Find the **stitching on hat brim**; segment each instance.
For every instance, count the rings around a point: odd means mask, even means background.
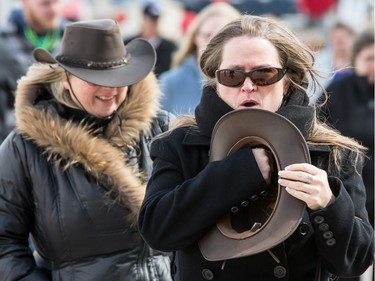
[[[125,87],[137,83],[149,74],[155,66],[156,58],[156,54],[154,49],[149,42],[141,38],[137,38],[128,43],[126,47],[132,57],[127,65],[121,67],[111,68],[103,70],[81,68],[73,67],[57,61],[49,52],[42,48],[38,48],[33,51],[33,55],[36,61],[43,63],[56,63],[69,72],[74,75],[85,81],[95,84],[107,87]]]

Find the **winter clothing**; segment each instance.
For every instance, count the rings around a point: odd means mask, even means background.
[[[0,241],[0,280],[52,280],[99,281],[108,280],[115,281],[156,280],[167,281],[171,280],[169,254],[152,250],[142,239],[136,227],[136,218],[144,196],[145,182],[150,174],[151,164],[148,153],[149,142],[153,136],[160,133],[168,127],[169,114],[161,112],[158,117],[158,92],[155,78],[150,75],[142,81],[129,87],[128,97],[113,116],[105,119],[95,118],[80,110],[76,110],[56,102],[52,97],[48,88],[43,85],[18,89],[16,101],[17,129],[12,132],[0,147]],[[26,244],[30,231],[36,250],[33,256]]]
[[[357,76],[354,72],[352,74],[340,79],[335,80],[328,86],[327,91],[329,95],[329,99],[321,111],[322,117],[325,119],[344,135],[352,137],[359,141],[368,148],[368,156],[371,158],[365,163],[362,176],[366,187],[367,196],[366,205],[369,215],[370,221],[374,226],[374,84],[369,84],[366,77]]]
[[[11,12],[9,20],[9,24],[0,29],[0,39],[2,47],[0,47],[1,58],[0,69],[0,93],[1,111],[0,115],[3,115],[3,120],[0,116],[0,143],[9,133],[14,127],[14,97],[17,81],[21,76],[25,74],[28,67],[35,62],[32,56],[32,52],[36,45],[33,45],[25,36],[25,30],[27,26],[21,9],[17,9]],[[57,53],[59,46],[59,42],[62,35],[65,23],[63,20],[60,27],[54,32],[56,38],[50,46],[49,50],[54,53]]]
[[[193,114],[195,108],[199,103],[201,95],[203,75],[197,63],[197,58],[193,55],[191,55],[185,59],[182,64],[163,73],[159,77],[161,90],[164,95],[161,101],[162,108],[175,114]]]
[[[342,174],[333,173],[329,175],[329,182],[336,199],[332,204],[323,209],[313,211],[306,209],[303,218],[296,231],[284,242],[266,252],[242,258],[214,262],[206,261],[200,252],[197,241],[216,223],[218,217],[228,214],[233,206],[241,209],[241,202],[256,200],[269,189],[263,178],[250,148],[244,147],[220,161],[209,162],[209,153],[212,130],[219,118],[232,109],[217,96],[214,89],[206,87],[195,113],[197,126],[181,127],[154,140],[151,146],[151,156],[154,161],[154,170],[147,187],[146,195],[140,211],[139,224],[141,234],[151,246],[162,250],[175,251],[173,271],[175,280],[181,281],[216,280],[255,280],[259,281],[282,280],[313,280],[321,260],[321,280],[328,281],[331,275],[351,276],[361,274],[371,264],[373,252],[373,230],[368,222],[367,213],[364,207],[365,191],[361,176],[352,170],[351,153],[347,152],[342,164],[343,169]],[[278,113],[287,118],[299,128],[304,136],[308,135],[309,125],[315,110],[307,106],[308,98],[301,93],[292,93],[285,101]],[[309,146],[312,164],[326,170],[331,151],[329,146]],[[357,169],[361,171],[360,163]]]

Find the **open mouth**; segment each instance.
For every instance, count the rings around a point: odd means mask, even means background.
[[[241,105],[244,107],[253,107],[259,105],[255,102],[251,101],[247,102],[246,102]]]
[[[113,97],[115,96],[97,96],[98,99],[105,101],[109,101],[115,98]]]

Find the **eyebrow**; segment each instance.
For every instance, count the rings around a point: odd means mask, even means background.
[[[256,67],[251,67],[252,70],[265,68],[274,67],[278,68],[282,68],[282,66],[277,65],[265,64],[262,64],[258,65],[254,66]],[[244,69],[244,66],[242,65],[228,65],[228,66],[224,68],[227,69],[240,69],[240,70]]]

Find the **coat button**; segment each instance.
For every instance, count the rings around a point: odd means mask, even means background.
[[[276,266],[274,269],[274,275],[278,278],[284,278],[286,276],[287,272],[285,268],[286,267],[280,266]]]
[[[245,200],[247,201],[243,201],[241,204],[241,207],[247,207],[249,205],[249,201]]]
[[[336,240],[333,238],[331,238],[326,241],[327,246],[334,246],[336,244]]]
[[[264,197],[268,195],[268,191],[266,190],[262,190],[264,191],[261,191],[259,195],[260,197]]]
[[[323,237],[326,239],[329,239],[333,237],[333,232],[331,231],[326,231],[323,233]]]
[[[320,224],[324,222],[324,217],[320,216],[316,216],[314,219],[314,222],[318,224]]]
[[[254,202],[255,201],[259,199],[259,196],[258,195],[255,195],[251,196],[250,200]]]
[[[329,229],[329,225],[327,223],[323,223],[319,225],[319,230],[322,231],[328,231]]]
[[[202,275],[205,281],[206,280],[213,280],[214,278],[214,273],[209,269],[203,269],[202,271]]]
[[[299,233],[303,236],[307,235],[309,231],[309,226],[305,223],[301,223],[298,229]]]

